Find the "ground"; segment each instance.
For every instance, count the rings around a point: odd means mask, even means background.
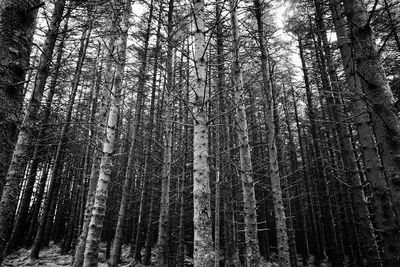
[[[40,253],[40,259],[36,260],[31,260],[29,256],[30,250],[26,249],[22,249],[6,257],[1,267],[7,267],[16,266],[20,267],[29,266],[54,267],[71,266],[72,264],[73,256],[68,254],[69,255],[60,255],[60,248],[56,245],[53,244],[48,248],[43,249]],[[129,248],[124,245],[121,259],[122,261],[121,267],[129,264]],[[99,267],[106,267],[108,266],[105,260],[105,249],[103,245],[99,255],[100,262],[99,263]]]

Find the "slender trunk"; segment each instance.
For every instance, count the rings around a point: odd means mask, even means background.
[[[83,266],[85,246],[91,217],[91,213],[94,203],[96,188],[99,176],[100,169],[101,154],[98,150],[93,153],[95,153],[92,165],[91,172],[89,179],[89,183],[85,206],[84,216],[78,243],[75,250],[73,267],[79,267]],[[115,37],[113,34],[110,39],[109,44],[106,48],[107,54],[105,58],[106,64],[104,75],[104,80],[102,84],[101,95],[101,105],[99,109],[99,113],[97,119],[97,124],[96,131],[97,139],[100,139],[106,127],[107,119],[107,112],[110,101],[110,93],[113,87],[112,80],[113,79],[112,66],[114,59],[114,49]],[[102,146],[98,143],[98,147]]]
[[[50,118],[52,100],[55,93],[59,75],[61,62],[64,48],[64,41],[66,37],[68,23],[65,22],[62,38],[58,47],[58,52],[52,77],[49,88],[50,88],[47,98],[42,121],[42,125],[37,136],[37,143],[35,146],[32,158],[31,167],[27,176],[26,188],[24,191],[18,214],[10,241],[7,250],[10,252],[17,248],[18,244],[22,244],[25,231],[23,230],[26,226],[28,213],[34,185],[37,172],[43,151],[43,144],[46,133],[46,126]],[[45,63],[49,65],[49,62]],[[20,133],[21,135],[22,129]]]
[[[154,178],[153,172],[149,168],[154,161],[152,161],[151,156],[153,144],[153,140],[155,109],[156,92],[157,82],[158,62],[158,57],[160,45],[161,17],[163,13],[162,11],[162,7],[160,4],[159,19],[157,30],[156,50],[154,57],[154,64],[153,73],[152,88],[150,105],[148,130],[148,137],[146,145],[144,168],[145,172],[144,177],[149,171]],[[148,265],[150,264],[152,240],[153,225],[153,219],[155,211],[156,200],[155,199],[155,192],[153,192],[151,198],[150,211],[147,229],[147,234],[145,244],[145,251],[143,259],[143,264]],[[155,182],[150,182],[153,184]]]
[[[244,100],[244,93],[242,77],[239,60],[239,34],[237,12],[237,1],[233,0],[229,0],[232,28],[232,34],[233,38],[231,50],[234,56],[233,61],[233,69],[232,78],[236,110],[236,114],[237,126],[236,131],[238,135],[240,154],[240,171],[241,175],[243,192],[244,212],[245,227],[246,257],[247,264],[250,266],[259,266],[261,258],[259,248],[257,234],[257,223],[256,204],[254,188],[254,183],[252,175],[252,168],[247,121]]]
[[[272,192],[274,207],[277,235],[278,263],[282,266],[290,266],[289,242],[288,241],[286,221],[285,213],[282,196],[282,191],[280,183],[278,160],[278,153],[276,145],[276,134],[274,120],[274,116],[273,97],[272,86],[270,78],[268,62],[268,56],[264,42],[263,15],[263,8],[259,0],[254,0],[255,12],[258,29],[258,40],[261,53],[261,64],[263,83],[263,90],[264,96],[267,106],[267,111],[266,118],[268,129],[269,160]]]
[[[111,104],[108,119],[106,134],[104,137],[103,152],[100,166],[100,170],[91,217],[86,243],[85,249],[83,266],[86,267],[97,266],[98,262],[99,245],[100,241],[100,235],[103,227],[103,223],[108,195],[108,186],[110,181],[113,165],[112,161],[114,152],[114,144],[116,140],[116,127],[118,120],[118,115],[120,107],[122,86],[126,57],[126,53],[127,39],[129,27],[129,19],[131,12],[131,0],[128,0],[124,5],[122,13],[120,18],[121,22],[119,34],[115,42],[117,51],[116,70],[114,80],[113,92],[111,96]]]
[[[291,169],[291,173],[301,173],[301,170],[299,168],[298,156],[297,156],[291,124],[289,116],[288,107],[288,98],[286,94],[285,90],[283,90],[283,95],[284,99],[283,104],[285,119],[287,129],[289,146],[290,151],[289,153]],[[307,226],[306,211],[307,203],[307,199],[301,196],[297,203],[300,208],[300,225],[302,233],[302,239],[301,252],[304,266],[307,266],[310,255],[309,246],[309,239]],[[300,185],[298,187],[300,194],[306,194],[305,183],[302,181],[300,181]],[[296,180],[300,178],[300,174],[295,176]],[[302,172],[305,174],[305,171]],[[300,141],[300,135],[299,138]]]
[[[36,196],[35,202],[32,205],[32,209],[30,217],[31,222],[25,238],[25,247],[27,247],[31,246],[37,226],[37,222],[39,218],[39,213],[45,190],[48,174],[50,167],[51,163],[49,159],[49,162],[45,164],[42,174],[39,181]]]
[[[166,97],[164,109],[165,109],[164,118],[163,142],[164,144],[163,159],[161,195],[160,204],[160,211],[157,246],[156,262],[156,266],[167,266],[168,260],[168,233],[169,215],[170,203],[169,199],[172,151],[173,107],[173,97],[174,85],[172,64],[173,58],[173,49],[172,45],[174,4],[174,0],[170,0],[168,8],[167,41],[168,46],[167,51],[166,71],[167,76],[166,85]]]
[[[193,125],[194,129],[193,136],[193,197],[194,215],[193,219],[194,225],[194,267],[211,266],[214,264],[214,255],[212,237],[212,228],[210,202],[209,169],[208,156],[209,158],[208,145],[208,118],[207,114],[208,98],[208,94],[206,90],[206,60],[205,55],[206,44],[205,39],[204,8],[204,0],[194,0],[193,18],[195,29],[194,33],[195,43],[194,59],[195,63],[195,78],[194,91],[190,101],[193,103]]]
[[[85,28],[82,34],[81,44],[79,52],[79,56],[75,72],[75,76],[72,85],[72,90],[69,101],[65,121],[61,131],[53,166],[48,192],[48,194],[40,223],[30,255],[31,258],[38,258],[41,247],[46,225],[53,220],[54,206],[56,201],[52,199],[54,195],[58,190],[60,180],[59,175],[62,169],[61,160],[71,120],[74,102],[80,79],[83,64],[85,57],[87,47],[89,42],[90,30],[89,28]]]
[[[331,260],[336,264],[340,264],[340,255],[338,255],[337,240],[331,203],[326,172],[326,167],[320,158],[322,154],[321,146],[320,146],[318,138],[321,135],[316,123],[317,117],[313,102],[311,89],[309,85],[307,69],[305,61],[303,46],[301,38],[299,36],[299,44],[300,56],[302,61],[305,83],[308,110],[311,128],[310,127],[313,140],[315,157],[317,158],[316,163],[317,168],[315,169],[317,177],[316,180],[316,184],[321,213],[322,217],[321,218],[324,223],[319,226],[326,228],[325,232],[321,230],[321,235],[326,234],[326,240],[328,240],[327,253]]]
[[[55,5],[46,38],[37,72],[35,84],[32,95],[29,101],[20,130],[6,179],[6,183],[4,187],[0,207],[0,256],[4,251],[6,243],[9,239],[13,226],[13,221],[18,202],[17,193],[20,189],[20,182],[24,176],[25,168],[29,160],[28,151],[32,138],[34,127],[36,123],[37,117],[47,78],[49,74],[50,63],[52,59],[53,52],[57,37],[60,23],[65,5],[65,0],[58,0]],[[27,186],[27,190],[26,197],[28,197],[30,191],[32,191],[34,181],[33,178]],[[26,217],[27,206],[26,202],[30,200],[25,198],[22,215]],[[0,260],[1,263],[1,255]]]
[[[286,219],[286,230],[288,238],[289,251],[290,259],[290,267],[298,267],[298,262],[296,244],[294,225],[294,218],[290,193],[290,188],[292,185],[290,180],[291,176],[288,174],[286,160],[283,159],[284,154],[283,142],[281,133],[279,115],[278,117],[277,99],[278,95],[277,88],[273,80],[271,81],[272,93],[272,103],[274,111],[273,117],[274,123],[277,154],[277,158],[281,177],[281,182],[283,201],[285,212],[288,216]],[[274,75],[271,72],[270,76]]]

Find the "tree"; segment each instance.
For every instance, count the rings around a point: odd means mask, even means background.
[[[0,155],[0,190],[2,190],[10,161],[14,148],[15,137],[18,135],[18,128],[24,95],[23,94],[23,89],[26,82],[25,79],[26,70],[29,69],[29,62],[33,36],[36,24],[36,18],[39,7],[43,5],[39,0],[26,1],[22,0],[16,1],[9,0],[0,2],[0,50],[1,48],[0,59],[1,63],[0,68],[1,75],[0,94],[1,107],[0,112],[1,121],[0,130],[1,135],[0,144],[3,149]]]
[[[32,137],[36,121],[37,114],[39,110],[47,77],[49,76],[50,65],[52,58],[53,50],[56,42],[65,4],[65,0],[60,0],[56,2],[52,17],[40,60],[35,81],[35,85],[22,123],[7,175],[3,191],[0,207],[1,220],[0,221],[0,234],[2,237],[0,243],[0,254],[2,255],[4,251],[5,245],[9,240],[11,232],[13,228],[13,219],[17,206],[18,200],[15,196],[19,190],[20,183],[23,178],[28,159],[28,151]],[[21,216],[26,216],[26,211],[29,201],[24,201],[24,212]],[[18,225],[14,232],[21,232],[21,225]],[[32,190],[34,179],[29,184],[28,190]],[[14,103],[10,109],[11,111],[17,103]],[[28,200],[31,195],[26,191]],[[17,87],[12,90],[18,90]],[[30,58],[26,54],[25,57]],[[27,37],[32,39],[32,36]],[[27,32],[31,35],[33,33]],[[27,53],[28,51],[23,52]]]
[[[204,14],[204,0],[194,0],[193,18],[195,45],[194,55],[195,69],[195,76],[194,89],[191,93],[191,102],[193,106],[193,196],[194,215],[193,219],[194,225],[194,266],[198,267],[203,266],[212,266],[214,261],[214,256],[212,240],[210,200],[209,172],[208,155],[208,122],[207,113],[208,93],[206,89],[206,52]]]
[[[109,112],[106,132],[103,143],[103,152],[100,167],[100,171],[96,189],[95,197],[86,243],[83,266],[85,267],[92,266],[97,266],[98,249],[105,211],[106,204],[108,196],[108,187],[113,165],[112,161],[114,150],[114,144],[116,136],[116,129],[118,114],[120,108],[122,84],[124,76],[124,72],[126,57],[126,53],[127,39],[129,27],[129,17],[131,13],[131,0],[125,2],[117,1],[114,11],[121,10],[121,14],[117,13],[117,20],[122,22],[119,26],[118,36],[115,41],[115,46],[117,55],[116,66],[116,70],[113,89],[111,97],[112,98]]]

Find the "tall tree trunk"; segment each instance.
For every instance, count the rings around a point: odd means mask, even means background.
[[[208,121],[207,108],[209,95],[206,89],[206,52],[204,14],[204,0],[193,0],[194,9],[193,10],[193,17],[195,28],[194,34],[195,42],[194,60],[195,62],[195,78],[194,91],[191,98],[193,105],[193,125],[194,129],[193,136],[193,197],[194,215],[193,219],[194,225],[194,267],[211,266],[214,264],[214,257],[212,237],[212,229],[210,201],[209,169],[208,156],[209,158],[208,145]]]
[[[366,172],[366,176],[371,186],[373,198],[374,216],[374,220],[377,226],[381,231],[381,235],[383,239],[383,258],[385,266],[391,262],[396,266],[395,259],[399,252],[399,237],[398,226],[394,211],[394,203],[391,198],[390,190],[394,188],[387,183],[385,175],[382,171],[382,167],[376,146],[374,132],[372,128],[365,101],[363,97],[362,85],[366,83],[360,81],[364,78],[358,72],[357,57],[363,57],[358,50],[356,56],[353,52],[352,45],[346,30],[345,24],[338,3],[334,0],[330,0],[330,7],[335,28],[336,33],[338,37],[340,52],[346,76],[347,83],[352,97],[352,112],[355,116],[356,124],[358,131]],[[377,58],[370,63],[378,64],[379,60]],[[360,9],[359,12],[365,11],[365,7]],[[376,259],[377,265],[380,259]],[[382,70],[377,67],[377,71]],[[375,98],[367,97],[371,100]]]
[[[145,98],[145,85],[147,78],[146,72],[147,70],[147,58],[150,34],[154,7],[153,5],[153,1],[151,1],[147,29],[145,35],[143,51],[139,73],[138,96],[136,101],[136,105],[134,113],[134,120],[132,123],[132,128],[131,140],[128,159],[123,187],[123,189],[115,234],[113,245],[111,251],[110,262],[110,266],[114,267],[118,264],[120,257],[123,238],[123,229],[126,218],[126,211],[131,184],[133,166],[136,158],[135,152],[137,149],[137,144],[136,140],[141,124],[143,105]]]
[[[322,70],[328,81],[328,72],[331,84],[327,81],[328,85],[324,87],[328,108],[330,112],[330,118],[334,120],[336,129],[338,133],[341,148],[344,167],[346,171],[347,179],[352,186],[350,190],[352,200],[355,211],[355,218],[357,225],[362,226],[358,230],[361,240],[362,252],[365,260],[371,265],[379,263],[379,252],[369,215],[368,207],[366,202],[358,169],[356,163],[356,159],[353,150],[350,132],[348,126],[344,124],[345,118],[344,112],[342,109],[343,104],[341,100],[338,79],[334,67],[329,44],[328,43],[325,24],[323,20],[323,6],[321,0],[315,0],[316,16],[316,22],[318,29],[318,34],[322,42],[324,52],[323,56],[321,48],[321,60],[324,66]]]
[[[375,40],[370,23],[370,15],[363,0],[345,0],[344,6],[347,19],[349,23],[350,38],[353,55],[357,70],[356,74],[360,82],[363,94],[368,102],[372,121],[375,132],[378,147],[381,154],[384,169],[388,182],[393,203],[394,210],[398,221],[400,220],[400,118],[395,107],[395,101],[376,48]],[[395,248],[389,248],[388,253],[399,254],[399,245]],[[385,259],[387,264],[397,264],[395,259]],[[399,238],[396,242],[400,245]],[[397,230],[397,237],[400,233]]]
[[[263,90],[264,96],[267,106],[267,111],[266,118],[268,129],[269,162],[270,167],[271,183],[274,206],[277,235],[278,259],[278,263],[282,266],[290,266],[289,244],[288,240],[285,213],[282,196],[282,192],[280,182],[278,162],[278,157],[276,143],[276,135],[274,119],[273,94],[269,71],[267,51],[264,42],[264,36],[263,21],[262,17],[263,13],[263,8],[259,0],[254,0],[255,13],[258,29],[258,40],[261,53],[261,66],[263,82]]]
[[[288,174],[286,161],[283,159],[284,155],[284,146],[281,133],[279,116],[278,115],[278,105],[277,101],[278,95],[277,88],[273,78],[273,74],[271,71],[270,75],[272,91],[272,105],[274,110],[273,119],[274,121],[276,146],[277,152],[277,159],[281,177],[280,181],[282,189],[283,203],[285,211],[285,215],[288,214],[288,216],[286,219],[286,231],[288,238],[289,251],[290,259],[290,267],[298,267],[298,262],[296,244],[294,225],[294,217],[292,207],[290,192],[291,182],[289,178],[292,178]]]
[[[322,218],[324,228],[326,228],[325,234],[328,241],[327,252],[328,256],[335,266],[341,264],[341,258],[338,254],[337,241],[331,202],[329,192],[327,177],[325,172],[327,168],[320,158],[322,151],[318,139],[320,132],[316,122],[317,117],[312,98],[312,94],[308,79],[307,69],[305,61],[304,50],[303,44],[300,35],[299,38],[299,44],[300,56],[302,61],[305,83],[308,110],[310,121],[310,128],[314,146],[314,152],[317,159],[316,162],[316,170],[317,178],[316,182],[319,201]],[[320,232],[323,234],[324,230]]]
[[[15,191],[19,189],[19,182],[23,179],[25,172],[25,168],[29,159],[28,152],[33,136],[33,132],[38,119],[37,117],[45,86],[48,77],[50,73],[50,68],[53,52],[57,38],[60,24],[65,6],[65,0],[58,0],[55,5],[49,27],[46,37],[36,76],[35,84],[33,89],[33,93],[29,101],[22,125],[21,126],[17,141],[7,176],[6,184],[4,188],[5,192],[12,193],[12,198],[7,197],[1,202],[0,209],[0,213],[3,218],[0,223],[7,221],[7,224],[11,224],[17,204],[17,200]],[[20,242],[23,235],[24,220],[26,220],[36,175],[38,163],[38,153],[39,145],[37,145],[34,152],[33,161],[21,202],[12,237],[8,246],[8,250],[10,251],[16,248],[16,243]],[[60,64],[62,53],[64,40],[61,40],[59,53],[56,64]],[[39,133],[38,139],[41,143],[45,130],[43,126]],[[43,121],[47,124],[49,113],[46,109]],[[6,205],[11,213],[5,214],[1,211]],[[54,94],[55,85],[51,91],[50,96]],[[64,33],[63,39],[66,37]]]
[[[89,183],[85,206],[84,216],[78,243],[75,249],[74,260],[73,267],[79,267],[83,266],[85,246],[91,218],[91,213],[94,203],[96,188],[99,176],[100,169],[101,154],[99,151],[95,151],[95,153],[92,165],[91,172],[89,179]],[[107,55],[105,56],[106,66],[104,72],[104,78],[101,91],[101,102],[98,114],[97,120],[96,135],[98,140],[104,135],[104,130],[106,129],[107,117],[107,113],[110,102],[110,92],[112,92],[113,82],[112,84],[113,74],[112,67],[114,59],[114,51],[115,35],[113,34],[110,39],[108,46],[106,47]],[[115,20],[113,20],[112,28],[115,29]],[[97,146],[99,147],[102,145],[97,141]]]
[[[285,116],[285,120],[287,128],[289,148],[290,152],[289,153],[291,169],[291,173],[295,174],[297,172],[305,174],[305,170],[301,171],[299,168],[298,158],[294,141],[293,133],[289,116],[288,105],[289,100],[284,88],[283,93],[284,100],[283,103],[283,107]],[[300,209],[300,222],[302,233],[302,240],[301,251],[303,263],[304,266],[307,266],[310,255],[309,246],[309,238],[307,226],[306,212],[307,202],[307,197],[300,196],[300,200],[298,201]],[[298,188],[300,189],[300,194],[306,194],[307,192],[304,181],[300,180]],[[296,180],[300,178],[300,175],[295,175]],[[301,143],[299,135],[299,143]]]
[[[25,0],[3,0],[0,4],[0,82],[0,116],[1,120],[0,129],[0,147],[2,148],[0,154],[0,193],[3,189],[9,165],[14,149],[14,144],[18,135],[18,128],[24,96],[25,75],[26,71],[29,67],[29,63],[33,34],[35,29],[37,12],[40,1],[36,0],[27,1]],[[3,253],[6,241],[8,241],[12,228],[12,224],[8,224],[8,215],[2,213],[1,218],[7,220],[3,222],[9,225],[0,226],[11,228],[7,233],[0,229],[0,253]],[[15,199],[16,194],[12,194],[11,198]]]
[[[167,48],[166,73],[167,77],[166,84],[166,98],[164,106],[165,111],[163,120],[164,130],[163,138],[164,148],[163,153],[162,182],[161,188],[160,211],[157,246],[156,262],[156,266],[167,266],[168,262],[168,233],[170,201],[169,202],[172,151],[173,114],[173,94],[175,85],[173,78],[173,70],[172,66],[173,58],[173,49],[172,45],[173,37],[173,24],[174,4],[174,0],[169,0],[168,11],[167,34]]]
[[[150,163],[154,163],[151,156],[152,152],[154,133],[153,135],[155,125],[154,121],[155,115],[155,109],[156,93],[157,83],[158,61],[160,45],[161,38],[160,34],[161,30],[161,17],[163,13],[162,5],[162,1],[160,5],[160,10],[158,16],[157,37],[154,56],[153,76],[152,80],[152,84],[151,97],[149,111],[149,123],[147,129],[148,138],[147,139],[145,156],[144,165],[144,170],[145,172],[144,177],[150,172],[153,177],[154,177],[153,173],[150,169],[153,165]],[[156,199],[155,194],[153,191],[151,198],[149,217],[147,229],[147,234],[145,244],[145,251],[143,259],[143,265],[150,265],[151,253],[151,248],[153,240],[152,236],[153,226],[153,218],[156,211],[155,207],[156,205]],[[155,184],[154,181],[150,183]],[[149,25],[150,28],[150,22]]]
[[[247,121],[244,100],[244,93],[242,77],[239,60],[239,33],[237,13],[237,0],[229,0],[230,7],[231,23],[233,40],[232,45],[233,62],[232,77],[234,95],[236,110],[236,131],[238,135],[239,148],[240,152],[240,169],[242,184],[243,194],[245,227],[246,257],[247,264],[250,266],[259,266],[261,259],[258,242],[257,233],[257,225],[256,202],[254,188],[254,183],[252,175],[252,166]]]
[[[98,256],[101,231],[103,227],[103,221],[105,214],[107,198],[108,198],[108,186],[110,181],[112,170],[112,162],[114,151],[114,145],[116,137],[116,128],[118,120],[118,113],[120,108],[122,85],[124,75],[124,71],[126,59],[126,53],[127,39],[129,27],[129,19],[131,12],[131,0],[127,0],[126,3],[117,2],[122,5],[123,9],[122,13],[119,19],[122,22],[119,29],[119,35],[115,42],[117,53],[116,67],[111,105],[109,113],[106,134],[104,138],[102,160],[101,158],[100,172],[98,180],[93,208],[87,236],[83,266],[88,267],[97,266],[98,262]]]
[[[220,179],[222,171],[221,155],[221,151],[223,151],[223,147],[222,142],[223,138],[224,126],[219,126],[217,129],[216,138],[217,139],[216,146],[217,146],[216,151],[217,156],[215,165],[216,170],[215,199],[215,245],[215,262],[214,267],[220,267],[221,242],[220,238],[221,232],[220,218],[221,208],[221,179]],[[219,94],[218,105],[217,111],[222,113],[223,105],[223,96],[225,88],[225,72],[224,68],[225,60],[223,53],[224,53],[224,46],[223,27],[221,19],[221,15],[224,4],[219,0],[215,3],[216,9],[216,15],[217,27],[216,31],[217,55],[216,62],[217,60],[217,93]],[[219,123],[222,125],[224,124],[224,114],[220,118]]]
[[[53,166],[46,200],[39,226],[31,252],[30,257],[35,259],[39,257],[39,252],[41,248],[45,231],[48,233],[50,231],[45,229],[50,227],[46,224],[51,224],[53,219],[55,209],[56,201],[53,197],[57,197],[60,181],[60,177],[58,177],[62,171],[62,156],[70,125],[76,93],[78,88],[83,65],[89,41],[90,32],[91,30],[91,26],[84,29],[82,36],[79,52],[79,56],[72,85],[72,90],[69,101],[65,121],[61,131],[57,148]]]

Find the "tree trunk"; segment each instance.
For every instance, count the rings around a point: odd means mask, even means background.
[[[283,105],[284,113],[288,136],[289,149],[289,153],[291,169],[291,173],[295,174],[295,173],[299,172],[305,175],[305,170],[301,171],[299,168],[298,156],[297,156],[291,124],[289,116],[288,107],[288,102],[289,100],[284,88],[283,93],[283,98],[284,96]],[[307,225],[306,213],[307,201],[307,197],[302,197],[300,194],[300,199],[297,203],[298,203],[300,215],[300,225],[302,233],[302,243],[300,251],[301,251],[303,263],[304,266],[308,266],[308,261],[310,256],[309,245],[309,239]],[[300,185],[298,186],[299,192],[301,194],[307,194],[307,192],[304,181],[299,180]],[[301,175],[295,175],[295,180],[300,179]],[[299,143],[301,142],[299,137]]]
[[[161,189],[160,210],[158,234],[156,261],[156,266],[167,266],[168,260],[168,233],[170,201],[169,202],[170,188],[171,165],[172,155],[172,142],[173,120],[173,94],[175,85],[174,85],[172,64],[173,58],[173,49],[172,45],[173,37],[173,26],[174,4],[174,0],[169,0],[168,11],[167,34],[167,42],[168,46],[167,49],[166,72],[167,77],[166,84],[166,99],[164,103],[164,107],[165,111],[163,120],[164,130],[163,138],[164,148],[163,153],[162,182]]]
[[[83,266],[85,246],[91,218],[91,212],[94,204],[94,200],[100,169],[101,154],[99,151],[95,151],[95,153],[92,165],[87,195],[86,199],[83,223],[77,246],[75,250],[73,267],[79,267]],[[113,79],[112,67],[114,59],[114,51],[115,35],[112,35],[108,45],[105,50],[107,51],[107,55],[105,56],[106,66],[104,73],[104,78],[101,91],[101,103],[97,120],[96,134],[98,141],[103,136],[107,121],[107,112],[110,101],[110,93],[113,89],[112,79]],[[116,27],[114,20],[113,22],[112,28]],[[102,145],[97,142],[99,148]]]
[[[60,24],[65,4],[65,0],[58,0],[55,5],[46,38],[36,76],[35,84],[32,95],[19,132],[18,139],[11,162],[7,177],[6,188],[11,187],[19,187],[15,183],[20,181],[24,178],[25,167],[29,161],[28,152],[32,138],[33,132],[35,126],[40,105],[50,68],[54,48],[57,38]],[[36,172],[39,161],[38,156],[39,144],[37,144],[32,159],[32,165],[27,179],[26,186],[21,202],[18,214],[8,248],[8,253],[15,249],[17,245],[21,240],[24,233],[23,229],[28,212],[34,184],[35,182]],[[63,48],[64,44],[65,35],[64,33],[59,46],[60,50],[57,57],[56,64],[56,72],[61,62]],[[50,112],[50,106],[46,107],[45,115],[43,119],[43,125],[48,123]],[[39,131],[38,140],[41,143],[45,132],[44,125]],[[55,88],[55,83],[51,88],[49,95],[50,101],[45,103],[51,103]],[[17,205],[17,203],[10,203],[2,202],[2,205]],[[18,199],[12,198],[16,201]]]
[[[320,38],[322,42],[325,55],[321,55],[321,59],[326,67],[321,70],[327,77],[329,71],[330,85],[328,80],[328,86],[324,87],[328,108],[330,112],[330,117],[334,120],[336,129],[338,133],[342,156],[348,182],[351,184],[350,194],[355,212],[355,223],[361,227],[357,229],[361,239],[360,243],[362,247],[361,251],[365,260],[370,264],[377,264],[379,261],[379,252],[369,215],[368,207],[366,202],[358,169],[356,163],[356,159],[353,150],[350,132],[348,126],[344,124],[345,118],[344,112],[342,109],[343,104],[340,97],[340,93],[338,81],[334,67],[329,44],[327,39],[326,28],[323,19],[323,15],[322,4],[320,0],[315,0],[316,14],[316,21]]]
[[[263,12],[263,8],[258,0],[254,0],[255,12],[258,29],[258,40],[261,53],[261,66],[263,82],[263,90],[264,96],[267,106],[267,111],[266,118],[268,129],[269,160],[272,192],[274,206],[277,236],[278,258],[278,263],[282,266],[290,266],[289,244],[288,240],[285,213],[282,196],[282,192],[280,182],[278,162],[278,157],[276,145],[276,134],[274,120],[273,95],[268,66],[268,57],[264,42],[264,34],[262,14]]]
[[[126,218],[126,211],[131,184],[133,166],[136,158],[135,152],[137,149],[137,143],[136,141],[141,123],[142,112],[143,108],[143,103],[145,99],[145,94],[144,90],[145,84],[147,78],[146,74],[147,66],[147,58],[149,42],[153,12],[153,0],[150,5],[150,9],[147,29],[145,35],[144,45],[139,76],[138,95],[136,102],[136,105],[134,113],[134,120],[132,123],[132,130],[130,147],[124,182],[123,189],[115,234],[113,245],[111,251],[110,262],[110,266],[113,267],[117,266],[120,259],[121,249],[122,246],[124,225]]]
[[[258,242],[257,233],[257,223],[256,204],[254,188],[254,183],[252,175],[252,166],[247,121],[244,100],[244,93],[242,77],[239,60],[239,34],[237,12],[237,1],[233,0],[229,1],[230,6],[231,22],[233,41],[232,40],[233,68],[232,76],[234,95],[236,110],[236,131],[238,135],[239,148],[240,152],[240,169],[243,191],[244,213],[245,226],[246,258],[247,264],[250,266],[259,266],[261,259]]]
[[[79,52],[79,56],[75,72],[75,76],[72,85],[72,90],[69,101],[65,121],[61,131],[52,170],[49,187],[47,194],[48,196],[46,200],[39,226],[31,252],[30,257],[35,259],[39,257],[39,252],[41,248],[45,230],[47,224],[52,222],[54,214],[53,215],[56,202],[53,198],[53,196],[57,197],[57,193],[60,181],[59,175],[62,170],[62,156],[71,120],[76,93],[78,88],[83,64],[85,58],[87,46],[88,46],[90,33],[91,28],[85,28],[82,34],[81,44]]]
[[[158,16],[157,36],[156,45],[154,56],[154,60],[153,75],[152,83],[151,98],[149,112],[149,123],[147,129],[148,138],[146,142],[146,148],[144,164],[144,172],[145,170],[144,178],[149,171],[154,178],[153,173],[154,172],[149,169],[154,165],[150,164],[155,162],[151,158],[152,152],[154,133],[153,135],[154,129],[155,105],[157,84],[158,60],[160,45],[161,38],[160,34],[161,30],[161,17],[163,13],[162,5],[162,1],[160,5],[160,10]],[[155,208],[156,204],[155,192],[152,192],[150,207],[149,217],[147,229],[147,234],[145,244],[145,251],[143,259],[143,265],[150,265],[151,253],[151,249],[153,240],[153,217],[156,212]],[[156,183],[150,182],[154,185]],[[150,28],[150,22],[149,25]]]
[[[395,107],[395,101],[382,65],[376,46],[373,31],[370,25],[370,15],[366,8],[365,3],[361,0],[345,0],[344,5],[347,19],[350,23],[350,38],[353,55],[357,70],[357,78],[359,79],[363,94],[368,102],[372,121],[375,132],[378,148],[381,154],[384,169],[388,182],[393,203],[394,211],[399,222],[400,216],[400,118]],[[399,239],[396,240],[399,245],[394,248],[386,248],[394,255],[400,253],[399,247],[400,245]],[[391,259],[385,259],[387,264],[396,264],[397,260]],[[400,232],[397,231],[397,238],[400,236]]]
[[[15,148],[7,175],[1,202],[0,207],[0,237],[0,256],[2,255],[7,241],[9,241],[10,235],[13,228],[13,223],[15,211],[18,203],[17,193],[20,189],[20,183],[24,176],[25,168],[29,160],[28,151],[31,142],[33,129],[37,119],[37,115],[40,105],[47,78],[49,74],[49,69],[60,23],[65,4],[65,0],[59,0],[55,5],[55,7],[47,34],[36,76],[35,86],[26,111]],[[32,190],[32,181],[28,184],[27,190]],[[26,203],[23,211],[27,212]],[[25,202],[30,201],[28,198]],[[17,88],[12,89],[17,91]]]
[[[46,126],[50,118],[52,100],[55,93],[60,69],[64,46],[64,41],[66,37],[68,23],[65,22],[62,38],[58,47],[58,52],[52,79],[49,86],[50,90],[46,100],[46,104],[42,121],[42,126],[39,131],[32,159],[31,167],[27,176],[26,188],[25,188],[11,238],[6,251],[11,252],[19,245],[23,243],[24,229],[26,225],[29,208],[36,176],[41,157],[43,147],[42,147],[46,132]],[[53,42],[53,47],[56,40],[59,25],[62,14],[62,10],[66,2],[60,0],[53,12],[53,18],[50,23],[50,27],[41,58],[39,65],[34,91],[36,91],[36,102],[32,99],[32,107],[26,112],[31,112],[30,116],[25,118],[32,121],[28,124],[29,128],[21,128],[19,135],[27,134],[28,139],[20,139],[26,141],[33,139],[32,132],[32,126],[35,122],[40,103],[37,100],[42,98],[45,82],[49,73],[49,67],[51,60],[51,55],[53,51],[48,50]],[[14,167],[26,165],[28,160],[27,155],[28,151],[22,151],[24,156],[20,161],[15,158],[20,164],[14,165]],[[19,177],[23,177],[24,173],[17,170],[15,173]],[[30,148],[28,143],[20,147],[27,150]]]
[[[360,81],[364,78],[358,74],[357,56],[353,53],[350,40],[347,34],[345,24],[340,11],[338,3],[334,0],[330,0],[330,7],[335,28],[338,39],[341,56],[346,76],[347,83],[352,97],[352,112],[355,116],[366,172],[366,176],[370,184],[373,197],[374,216],[374,220],[377,226],[381,231],[381,235],[383,239],[383,258],[385,266],[390,263],[395,266],[395,259],[398,254],[400,244],[399,239],[398,225],[395,218],[394,207],[395,203],[391,199],[390,190],[394,188],[389,185],[383,172],[375,142],[374,133],[367,110],[367,105],[363,97],[362,85],[366,85]],[[375,259],[375,264],[380,264],[379,259]],[[377,59],[371,62],[378,64],[379,60]],[[358,57],[361,57],[360,51],[357,52]],[[363,7],[360,12],[366,9]],[[377,67],[377,71],[382,70]]]
[[[37,227],[37,222],[39,218],[39,213],[44,193],[48,175],[49,169],[50,171],[51,160],[47,159],[48,161],[43,168],[43,171],[38,184],[38,188],[35,201],[32,205],[30,219],[30,223],[25,239],[25,247],[30,247],[33,241],[35,231]]]
[[[207,108],[209,95],[206,89],[206,62],[205,53],[206,45],[205,40],[204,9],[204,0],[194,0],[193,16],[195,28],[194,34],[195,42],[194,60],[195,62],[195,78],[194,91],[191,97],[191,101],[193,104],[193,125],[194,129],[193,136],[193,197],[194,215],[193,219],[194,225],[194,267],[211,266],[214,264],[214,255],[212,237],[212,229],[210,202],[209,167],[208,159],[209,155],[208,148],[208,124]]]
[[[18,135],[18,128],[24,96],[23,93],[24,90],[26,69],[29,69],[29,62],[32,43],[32,39],[36,24],[37,7],[40,1],[36,0],[27,1],[25,0],[3,0],[0,4],[0,82],[0,116],[1,120],[0,129],[0,147],[2,148],[0,154],[0,191],[2,193],[9,165],[14,149],[15,142]],[[1,218],[5,220],[4,223],[0,223],[1,228],[7,227],[8,231],[0,230],[0,253],[2,254],[12,229],[12,223],[8,222],[9,215],[1,213]],[[15,199],[16,194],[11,194],[11,198]],[[14,208],[10,207],[10,212]]]
[[[123,10],[119,20],[122,22],[120,26],[119,35],[116,40],[115,44],[117,51],[116,70],[114,80],[113,92],[111,96],[111,104],[108,119],[106,134],[103,145],[103,153],[101,161],[100,170],[96,191],[94,204],[92,209],[92,213],[88,231],[85,249],[83,266],[88,267],[97,266],[98,262],[98,253],[101,231],[103,227],[103,221],[105,214],[107,198],[108,198],[108,187],[111,176],[113,163],[112,162],[114,151],[114,145],[116,137],[116,127],[118,120],[118,113],[120,108],[122,85],[124,75],[124,71],[126,59],[126,49],[129,26],[129,19],[131,12],[131,0],[128,0],[125,4],[119,3],[119,4],[123,5]]]

